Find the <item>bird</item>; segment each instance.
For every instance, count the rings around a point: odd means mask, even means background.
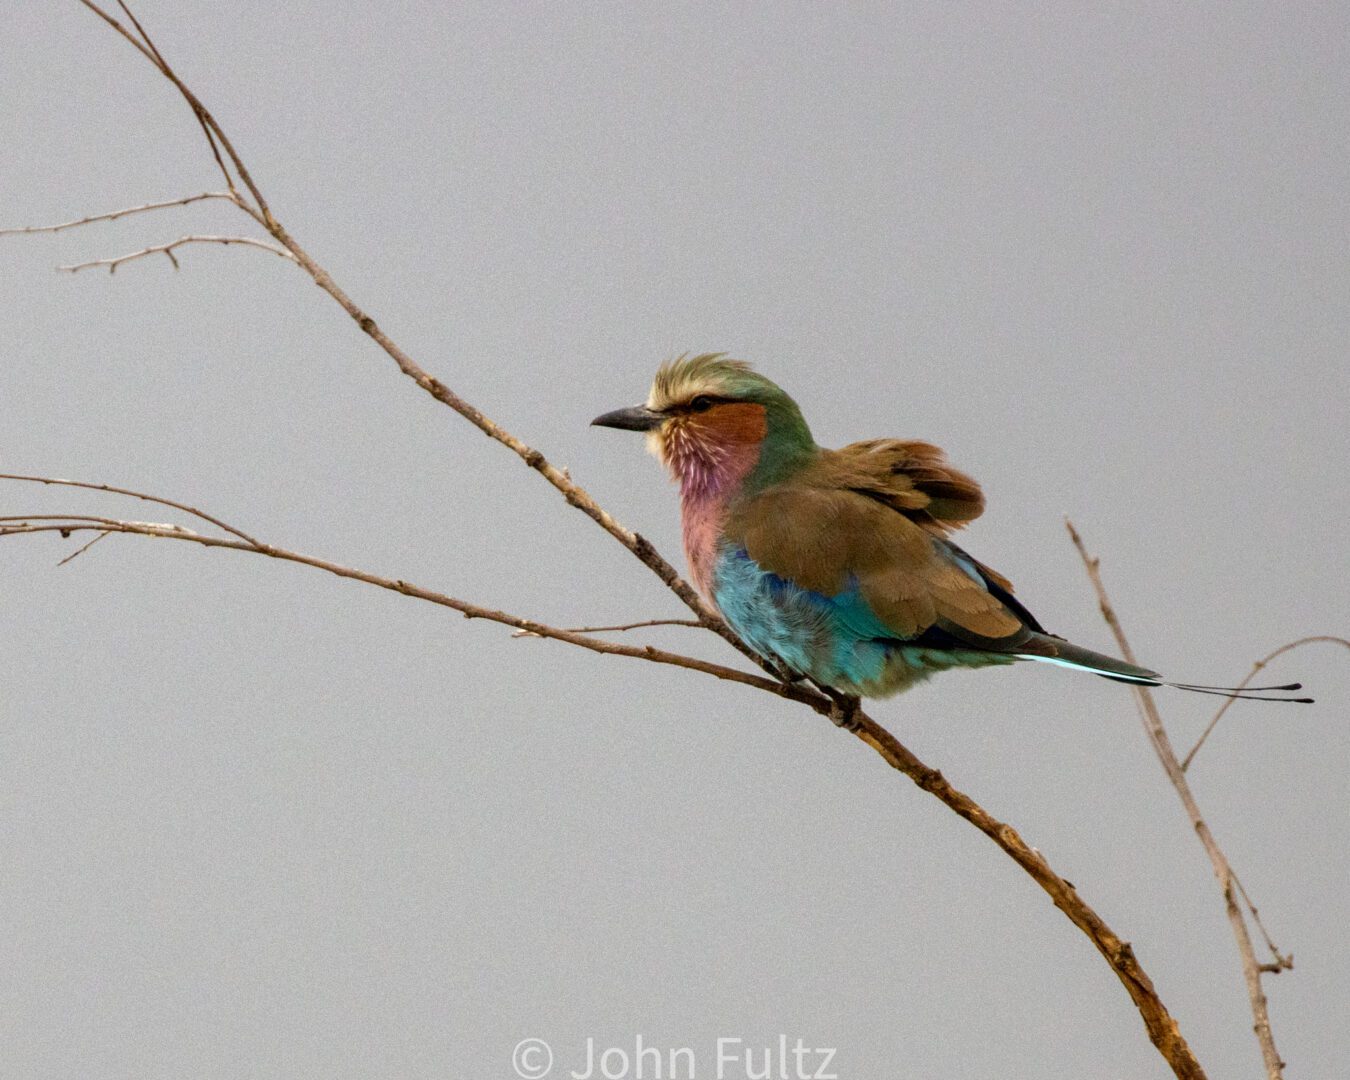
[[[1031,661],[1075,669],[1134,686],[1164,687],[1258,700],[1309,701],[1302,698],[1261,696],[1301,689],[1301,684],[1239,689],[1170,681],[1152,670],[1080,646],[1047,631],[1016,596],[1009,580],[959,547],[952,534],[980,516],[986,503],[977,481],[952,466],[940,448],[918,440],[872,439],[833,449],[818,446],[796,401],[770,379],[724,353],[704,353],[671,359],[658,369],[645,404],[604,413],[592,425],[645,433],[647,446],[679,485],[683,544],[693,585],[753,651],[798,679],[808,679],[850,697],[889,698],[947,669],[988,667]]]

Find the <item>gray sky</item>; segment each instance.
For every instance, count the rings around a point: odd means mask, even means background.
[[[571,472],[620,518],[679,559],[676,497],[636,438],[586,427],[596,413],[641,400],[657,363],[682,350],[731,350],[790,389],[825,445],[882,435],[932,439],[984,484],[990,509],[961,542],[1011,578],[1043,623],[1090,647],[1110,644],[1061,523],[1071,513],[1096,551],[1142,662],[1199,682],[1226,682],[1291,637],[1348,631],[1345,552],[1350,245],[1350,18],[1343,4],[538,5],[146,2],[136,10],[236,141],[283,222],[421,364]],[[114,537],[57,571],[73,541],[6,540],[0,562],[0,1046],[12,1077],[511,1077],[510,1049],[527,1036],[553,1044],[559,1076],[582,1067],[584,1044],[693,1046],[708,1077],[718,1036],[836,1047],[839,1077],[1134,1078],[1167,1076],[1124,992],[1089,944],[989,841],[807,710],[675,670],[588,655],[305,570],[188,546]],[[296,269],[262,252],[207,248],[73,278],[50,268],[200,232],[239,230],[227,207],[201,205],[48,237],[0,240],[0,461],[5,469],[126,484],[198,504],[269,540],[563,625],[681,614],[656,579],[499,448],[422,394]],[[1137,951],[1212,1077],[1261,1075],[1237,959],[1209,867],[1119,685],[1032,665],[944,676],[873,711],[910,746],[1035,844]],[[1350,1056],[1347,658],[1314,646],[1268,672],[1312,687],[1318,707],[1236,706],[1191,772],[1207,816],[1296,971],[1267,981],[1275,1032],[1292,1077],[1332,1076]],[[5,225],[40,223],[213,188],[220,182],[189,113],[150,67],[73,2],[13,6],[0,47],[0,206]],[[2,513],[79,512],[164,517],[120,500],[5,486]],[[1177,743],[1187,747],[1212,713],[1209,699],[1173,694],[1162,700]],[[647,640],[734,663],[725,646],[668,628]]]

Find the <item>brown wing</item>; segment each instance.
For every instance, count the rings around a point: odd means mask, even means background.
[[[832,485],[860,492],[903,514],[932,531],[942,534],[961,527],[978,517],[984,509],[984,499],[978,484],[970,477],[949,465],[942,450],[926,442],[881,439],[855,443],[836,451],[825,451],[818,467]]]
[[[871,610],[897,638],[912,639],[935,627],[982,647],[1009,648],[1028,633],[1022,620],[958,563],[952,548],[922,525],[884,501],[852,488],[808,485],[796,481],[766,491],[739,506],[727,521],[726,536],[739,543],[759,566],[803,588],[833,597],[856,584]]]

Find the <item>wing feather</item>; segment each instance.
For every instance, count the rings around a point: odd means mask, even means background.
[[[800,477],[789,484],[769,489],[737,505],[728,519],[725,534],[764,569],[804,589],[833,597],[856,589],[880,622],[899,640],[914,640],[935,626],[987,648],[994,642],[1010,649],[1028,634],[1021,618],[990,591],[981,577],[962,568],[953,549],[932,529],[889,503],[852,487],[803,484]]]
[[[836,485],[865,494],[933,531],[943,533],[962,527],[983,513],[984,499],[980,487],[971,477],[951,466],[941,449],[923,441],[878,439],[855,443],[836,451],[825,451],[818,469],[829,474]]]

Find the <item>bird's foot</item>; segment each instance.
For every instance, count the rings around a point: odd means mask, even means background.
[[[861,706],[860,698],[856,695],[834,694],[832,698],[832,704],[829,717],[836,726],[855,733],[859,728],[857,716]]]

